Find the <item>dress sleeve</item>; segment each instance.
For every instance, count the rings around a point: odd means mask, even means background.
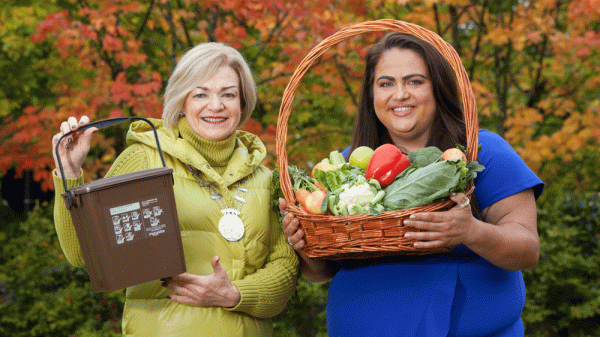
[[[479,142],[481,145],[481,150],[478,155],[477,161],[486,168],[476,176],[474,181],[475,187],[474,194],[479,206],[482,210],[500,200],[530,188],[533,188],[536,200],[543,191],[544,184],[541,180],[526,164],[511,146],[503,138],[496,134],[486,130],[479,131]]]
[[[270,225],[271,235],[269,256],[265,265],[254,273],[247,276],[240,280],[233,281],[240,292],[241,296],[240,303],[235,307],[226,309],[228,310],[245,312],[255,317],[264,318],[272,317],[278,314],[284,309],[286,304],[295,291],[299,269],[299,263],[295,252],[292,247],[288,244],[281,227],[278,216],[275,211],[270,211]]]
[[[76,234],[70,212],[66,207],[65,201],[61,195],[65,192],[62,179],[56,175],[56,169],[53,173],[53,177],[55,189],[54,218],[55,226],[61,247],[68,261],[74,266],[81,267],[85,265],[83,256]],[[124,150],[117,158],[106,175],[107,177],[145,169],[148,162],[146,152],[141,145],[132,145]],[[66,179],[68,189],[84,184],[82,172],[77,179]]]

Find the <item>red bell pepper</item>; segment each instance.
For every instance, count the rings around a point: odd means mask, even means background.
[[[368,164],[365,175],[367,179],[372,178],[376,179],[380,184],[382,189],[391,184],[395,179],[397,175],[404,171],[406,168],[410,166],[410,159],[404,154],[393,144],[384,144],[375,149]]]

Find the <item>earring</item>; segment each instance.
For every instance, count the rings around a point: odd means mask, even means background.
[[[179,112],[178,116],[179,114],[179,117],[184,117],[185,116],[183,112]]]

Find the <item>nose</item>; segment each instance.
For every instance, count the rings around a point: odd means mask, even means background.
[[[407,99],[409,97],[409,93],[407,89],[404,85],[398,85],[393,95],[393,98],[399,100]]]
[[[210,109],[212,110],[219,111],[223,107],[223,103],[221,101],[219,96],[217,95],[211,95],[210,97],[209,104],[208,104]]]

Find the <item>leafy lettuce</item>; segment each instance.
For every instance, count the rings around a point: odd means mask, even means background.
[[[394,182],[385,189],[385,195],[383,202],[385,209],[389,211],[405,209],[409,209],[414,207],[423,206],[447,197],[452,193],[464,192],[469,184],[484,167],[473,161],[468,164],[461,160],[455,160],[437,161],[425,166],[411,166],[398,176]]]

